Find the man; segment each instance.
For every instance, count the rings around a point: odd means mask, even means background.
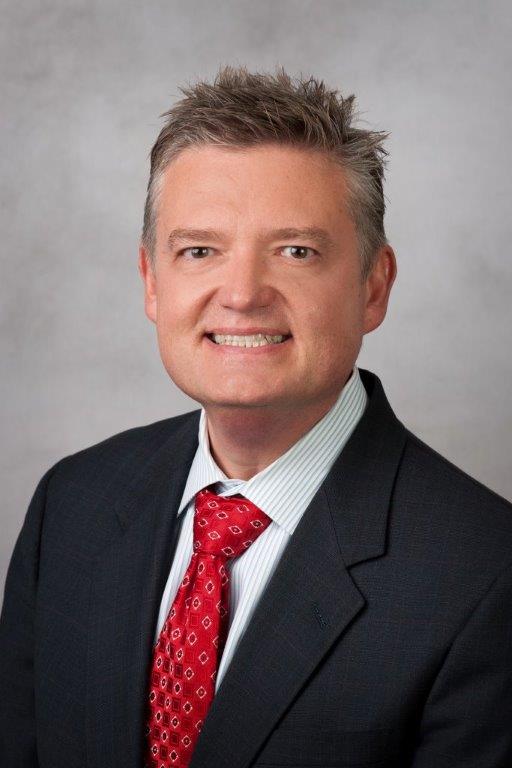
[[[377,376],[355,366],[363,336],[383,322],[397,266],[383,229],[383,134],[353,127],[353,97],[345,99],[316,80],[293,81],[281,70],[273,77],[225,67],[212,84],[198,83],[173,107],[153,149],[139,265],[145,288],[145,312],[156,325],[161,356],[172,381],[202,405],[201,410],[125,432],[57,463],[42,479],[33,498],[9,568],[0,636],[2,730],[0,760],[5,768],[137,767],[248,768],[252,766],[383,766],[423,768],[502,768],[512,765],[512,506],[460,471],[412,435],[394,416]]]

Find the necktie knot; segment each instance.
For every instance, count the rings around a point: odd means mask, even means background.
[[[222,497],[205,488],[196,495],[195,504],[193,551],[211,554],[229,559],[234,558],[243,553],[268,526],[271,520],[261,509],[244,497]]]

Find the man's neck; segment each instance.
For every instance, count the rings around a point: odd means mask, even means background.
[[[300,408],[295,405],[291,409],[259,407],[246,408],[238,407],[205,406],[210,449],[213,458],[228,478],[247,480],[263,470],[282,455],[317,423],[321,420],[334,404],[340,392],[326,399]]]

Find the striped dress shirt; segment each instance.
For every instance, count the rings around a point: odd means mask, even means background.
[[[210,453],[206,413],[201,409],[199,426],[198,445],[177,514],[182,520],[175,555],[161,602],[155,638],[156,642],[190,561],[193,549],[193,526],[196,492],[215,483],[214,492],[224,496],[242,494],[266,513],[273,521],[244,554],[227,564],[230,576],[229,595],[229,630],[216,679],[217,691],[256,606],[302,516],[357,424],[365,409],[368,398],[356,366],[334,405],[325,416],[274,462],[248,480],[229,479],[217,465]]]

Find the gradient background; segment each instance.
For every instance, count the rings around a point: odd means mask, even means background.
[[[0,589],[14,541],[38,478],[58,459],[122,430],[198,407],[174,387],[160,363],[154,328],[145,317],[136,264],[150,149],[161,124],[158,117],[179,96],[178,84],[213,75],[220,64],[246,64],[250,69],[273,70],[280,63],[292,74],[316,75],[345,94],[356,93],[362,119],[372,128],[390,130],[387,184],[387,234],[398,255],[399,273],[385,325],[366,338],[358,364],[379,374],[398,417],[427,443],[500,494],[512,500],[512,417],[511,398],[512,262],[510,257],[512,185],[510,153],[512,46],[512,7],[508,2],[440,1],[229,0],[220,4],[197,0],[134,3],[123,0],[20,0],[1,3],[1,227],[2,247],[1,312],[2,496],[0,551]]]

